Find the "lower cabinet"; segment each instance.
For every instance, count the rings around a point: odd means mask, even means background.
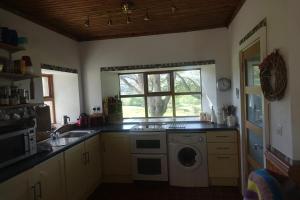
[[[210,181],[210,185],[227,186],[237,186],[239,183],[239,165],[238,148],[238,144],[237,135],[236,131],[216,131],[214,132],[209,132],[207,135],[208,160],[209,177]]]
[[[37,200],[49,200],[58,199],[62,200],[66,199],[65,185],[64,162],[63,158],[63,154],[62,153],[40,164],[33,168],[33,177],[32,175],[33,183],[33,189]]]
[[[64,155],[60,154],[46,161],[23,173],[12,178],[5,182],[0,185],[0,199],[7,200],[54,200],[52,199],[65,200],[64,170],[63,165],[63,156]]]
[[[101,135],[102,147],[102,160],[103,182],[132,182],[131,156],[130,145],[130,135],[126,133],[121,133],[115,132],[113,133],[105,133]]]
[[[100,145],[99,136],[97,135],[65,151],[64,155],[65,159],[66,186],[67,190],[67,200],[82,200],[87,198],[94,190],[98,185],[100,181],[101,174],[100,159]]]
[[[33,193],[30,184],[29,176],[30,177],[31,170],[30,170],[23,173],[12,178],[5,182],[0,184],[0,199],[7,200],[33,200]]]

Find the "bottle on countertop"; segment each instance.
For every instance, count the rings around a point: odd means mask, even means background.
[[[210,118],[211,123],[216,123],[217,122],[217,118],[213,107],[212,105],[211,112],[211,120]]]

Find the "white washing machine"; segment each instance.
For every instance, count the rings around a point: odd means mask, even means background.
[[[207,156],[206,137],[205,133],[169,133],[168,136],[169,177],[170,185],[174,186],[189,187],[208,187],[208,177]]]

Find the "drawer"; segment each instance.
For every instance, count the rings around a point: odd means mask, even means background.
[[[239,184],[239,179],[237,178],[211,178],[209,179],[210,185],[215,186],[238,186]]]
[[[209,154],[208,159],[209,177],[224,178],[230,178],[239,177],[238,157],[237,155],[210,155]]]
[[[227,142],[237,142],[237,135],[236,131],[218,131],[212,132],[214,131],[207,133],[207,142],[209,143],[220,142],[218,143]]]
[[[237,154],[238,150],[237,152],[237,143],[207,143],[208,153],[209,154],[224,154],[222,155],[227,154],[225,155],[232,154]]]

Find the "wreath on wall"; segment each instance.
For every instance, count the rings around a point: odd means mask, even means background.
[[[278,50],[275,50],[275,51],[266,57],[260,65],[260,75],[261,87],[264,95],[266,99],[270,101],[281,100],[284,96],[285,91],[287,86],[287,71],[285,63],[283,58],[280,54]]]

